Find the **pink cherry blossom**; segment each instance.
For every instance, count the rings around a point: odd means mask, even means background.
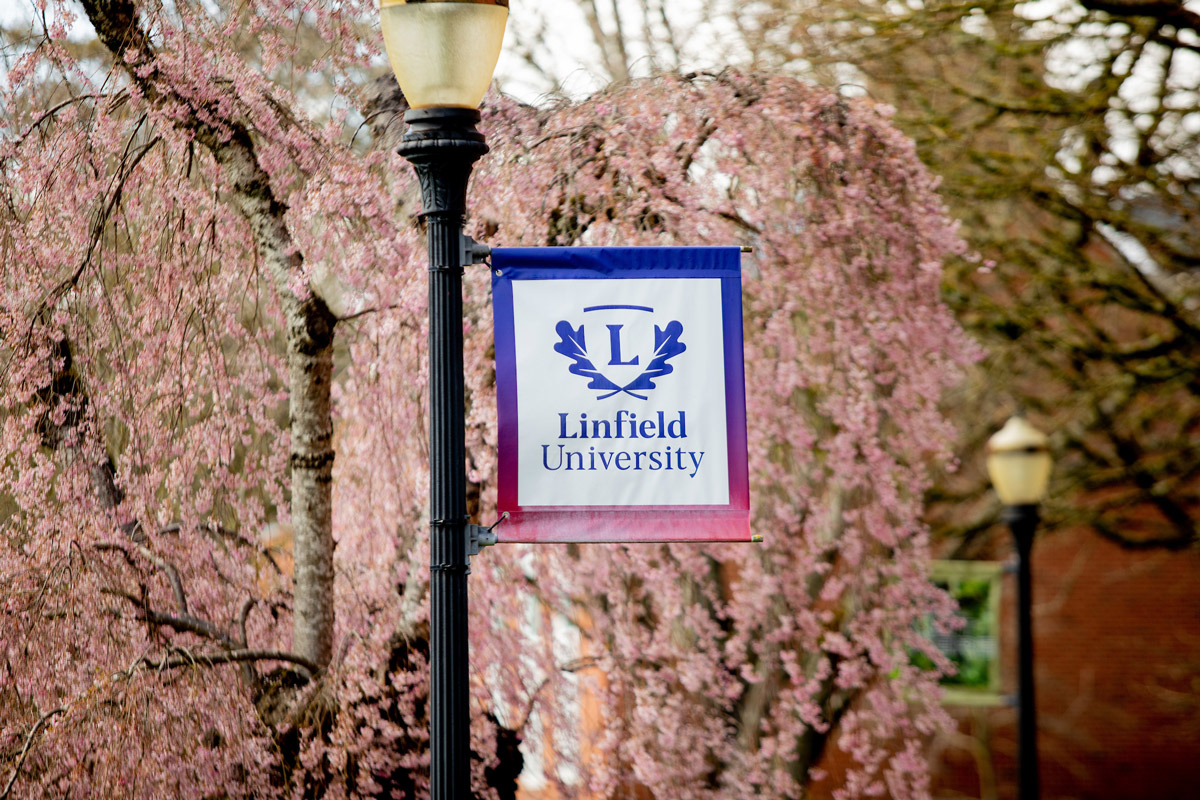
[[[373,114],[363,76],[381,65],[374,0],[327,4],[274,0],[236,5],[86,0],[82,9],[103,39],[106,20],[131,24],[117,55],[99,59],[65,40],[78,6],[52,0],[42,29],[12,52],[0,128],[0,387],[0,793],[12,781],[11,797],[427,797],[427,638],[425,258],[410,167],[388,151],[386,120]],[[472,178],[471,232],[489,245],[746,245],[744,296],[753,524],[764,545],[496,546],[472,563],[473,777],[481,797],[500,798],[516,730],[565,796],[625,796],[637,785],[662,798],[801,797],[834,745],[854,760],[837,796],[928,797],[920,742],[942,723],[934,674],[910,667],[907,648],[929,649],[914,624],[930,614],[948,625],[950,602],[927,581],[928,538],[921,501],[932,471],[950,462],[953,431],[937,404],[977,352],[939,300],[940,265],[963,248],[928,175],[882,109],[786,78],[726,73],[638,82],[575,105],[537,110],[497,96],[486,100],[483,126],[492,147]],[[495,519],[496,429],[489,272],[479,266],[464,278],[470,508],[487,525]],[[315,580],[288,546],[294,529],[320,523],[291,474],[317,430],[335,451],[326,522],[334,548],[328,591],[314,595],[333,619],[327,650],[295,640],[294,617]],[[296,394],[297,323],[319,320],[337,332],[323,345],[332,405],[305,423]],[[598,708],[599,723],[581,721],[583,704]]]

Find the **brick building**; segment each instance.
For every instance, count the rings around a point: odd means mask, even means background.
[[[1172,800],[1200,796],[1200,550],[1129,550],[1085,530],[1059,530],[1038,539],[1033,554],[1035,663],[1042,787],[1044,800]],[[961,729],[931,743],[935,766],[935,797],[991,799],[1015,798],[1016,763],[1015,710],[1005,708],[954,708]],[[1012,692],[1015,683],[1014,580],[1007,575],[1002,610],[1001,663],[1005,690]],[[1005,558],[1008,537],[999,529],[994,544],[996,557]]]

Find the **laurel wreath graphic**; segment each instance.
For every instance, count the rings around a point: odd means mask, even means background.
[[[601,400],[623,392],[644,401],[648,396],[636,392],[656,389],[654,381],[674,371],[668,360],[686,351],[686,345],[679,340],[684,326],[678,321],[670,321],[665,329],[655,326],[655,352],[646,369],[632,381],[624,385],[617,384],[596,368],[587,351],[583,324],[574,329],[567,320],[558,321],[555,329],[561,340],[552,347],[555,351],[573,360],[568,372],[591,379],[587,388],[605,392],[596,398]]]

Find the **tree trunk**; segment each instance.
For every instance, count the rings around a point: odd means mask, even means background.
[[[203,120],[191,103],[160,78],[151,41],[138,24],[136,10],[131,0],[82,0],[83,8],[102,42],[142,92],[147,102],[172,110],[175,126],[189,132],[214,155],[230,183],[229,198],[247,220],[259,253],[281,297],[286,320],[290,395],[291,473],[291,511],[294,530],[294,653],[325,668],[332,656],[334,618],[333,591],[333,551],[331,501],[332,447],[331,381],[335,317],[315,292],[301,298],[292,288],[293,278],[301,271],[302,259],[285,223],[286,205],[275,197],[267,174],[257,159],[251,133],[236,120],[221,120],[228,129],[220,132]]]
[[[334,452],[332,446],[331,386],[334,319],[315,296],[312,301],[296,309],[290,316],[288,330],[288,362],[290,383],[291,493],[291,510],[294,535],[294,618],[293,651],[324,667],[332,659],[334,616],[333,593],[333,552],[331,486]],[[319,309],[306,309],[314,303],[319,304]]]

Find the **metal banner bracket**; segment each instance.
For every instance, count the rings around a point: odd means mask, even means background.
[[[468,556],[478,555],[484,547],[495,545],[498,540],[497,535],[488,528],[474,524],[469,524],[466,526],[469,537]]]
[[[509,518],[509,514],[506,510],[494,524],[489,527],[468,523],[465,527],[468,537],[467,556],[469,565],[470,557],[477,555],[486,547],[495,545],[498,541],[498,536],[494,531],[502,522]]]
[[[491,248],[474,240],[473,238],[465,234],[460,234],[460,254],[459,261],[461,266],[465,267],[477,264],[485,263],[491,252]]]

